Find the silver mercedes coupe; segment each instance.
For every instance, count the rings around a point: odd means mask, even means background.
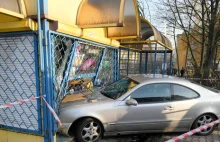
[[[185,132],[201,126],[220,118],[220,91],[193,83],[184,79],[159,75],[132,75],[134,76],[126,77],[107,86],[102,89],[98,89],[85,99],[87,100],[65,103],[63,104],[59,116],[64,126],[59,127],[59,131],[70,136],[74,136],[77,142],[97,142],[102,136],[109,135],[117,135],[142,133],[163,132]],[[211,127],[197,134],[204,136],[211,134],[216,127]]]

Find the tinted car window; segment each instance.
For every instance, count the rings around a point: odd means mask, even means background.
[[[171,93],[170,84],[148,84],[150,85],[146,85],[139,88],[133,92],[131,94],[131,98],[135,99],[139,104],[144,103],[148,103],[161,102],[165,102],[170,101],[171,97]]]
[[[177,100],[185,100],[197,98],[199,97],[199,94],[192,90],[186,87],[179,85],[174,84],[173,87],[173,89],[172,100],[176,101]]]

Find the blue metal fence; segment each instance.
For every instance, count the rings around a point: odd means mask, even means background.
[[[123,76],[125,76],[129,74],[138,74],[142,72],[142,69],[145,65],[145,59],[144,61],[142,57],[146,57],[139,51],[127,49],[121,48],[119,54],[120,52],[120,74]]]
[[[117,62],[118,60],[118,49],[113,48],[108,46],[90,41],[67,35],[51,31],[49,31],[49,45],[51,52],[52,79],[53,93],[53,101],[52,106],[59,114],[59,107],[62,101],[66,95],[78,94],[83,90],[81,85],[83,81],[88,80],[92,82],[96,85],[100,85],[113,82],[113,81],[117,80],[118,76],[118,66]],[[54,132],[57,131],[55,127]]]
[[[171,75],[172,65],[172,51],[167,51],[166,49],[158,51],[156,49],[151,51],[142,51],[132,50],[128,48],[121,48],[119,53],[120,59],[120,74],[122,77],[131,74],[162,74],[167,75],[165,74]]]
[[[32,33],[8,33],[6,34],[0,34],[0,105],[5,104],[32,97],[40,96],[40,83],[38,63],[38,56],[37,39],[36,34]],[[0,127],[16,131],[20,131],[25,132],[36,134],[42,134],[42,122],[41,111],[40,98],[36,101],[32,101],[4,109],[0,109]]]
[[[118,51],[117,49],[107,48],[105,49],[104,50],[103,59],[99,67],[100,69],[98,73],[97,71],[97,79],[95,81],[95,85],[96,85],[100,86],[98,85],[108,84],[113,82],[117,80],[118,76],[117,71],[118,67],[117,56],[117,51]]]

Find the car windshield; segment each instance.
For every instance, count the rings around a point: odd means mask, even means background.
[[[120,97],[127,92],[137,85],[139,84],[135,81],[129,78],[124,78],[122,79],[117,81],[104,88],[105,89],[101,91],[101,94],[107,97],[114,99],[116,99]]]

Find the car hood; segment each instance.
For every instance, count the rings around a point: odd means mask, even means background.
[[[61,110],[64,109],[68,108],[69,107],[78,107],[82,106],[95,104],[99,103],[104,102],[112,101],[113,99],[106,97],[99,92],[101,91],[95,90],[94,92],[87,96],[86,95],[86,99],[84,100],[75,101],[63,103],[61,105]]]
[[[89,96],[87,96],[85,100],[62,103],[59,109],[59,117],[62,123],[71,123],[76,120],[75,119],[86,116],[91,116],[96,117],[97,113],[95,112],[102,112],[103,114],[103,110],[108,110],[114,107],[117,102],[112,99],[106,97],[102,95],[97,91],[95,91]]]

